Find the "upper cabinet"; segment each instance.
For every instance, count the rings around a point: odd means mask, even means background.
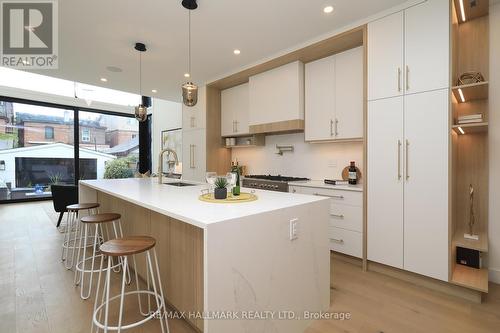
[[[223,137],[232,136],[240,136],[249,134],[249,84],[248,83],[226,89],[221,92],[221,133]]]
[[[250,109],[249,118],[250,132],[254,134],[280,132],[303,130],[304,118],[304,65],[299,60],[282,66],[256,75],[249,78],[249,93]]]
[[[363,54],[363,47],[358,47],[341,53],[306,64],[305,69],[305,141],[340,140],[359,139],[363,137],[363,71],[364,67]]]
[[[373,100],[440,89],[449,87],[449,0],[430,0],[368,24],[368,100]]]

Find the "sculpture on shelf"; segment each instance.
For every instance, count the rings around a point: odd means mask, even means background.
[[[468,233],[464,234],[464,238],[469,239],[476,240],[480,239],[478,235],[474,235],[473,228],[475,224],[474,202],[474,188],[471,183],[469,186],[469,216],[468,229]]]

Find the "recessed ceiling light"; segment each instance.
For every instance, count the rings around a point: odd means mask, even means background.
[[[157,91],[158,90],[154,89],[153,88],[152,93],[157,93]]]
[[[184,76],[184,77],[189,78],[190,76],[190,74],[189,73],[185,73]]]
[[[328,13],[332,13],[334,9],[333,6],[327,6],[323,9],[324,13],[330,14]]]
[[[236,55],[238,55],[242,52],[238,49],[236,49],[232,52]]]
[[[105,82],[109,81],[107,79],[103,77],[104,78],[100,78],[100,81]]]

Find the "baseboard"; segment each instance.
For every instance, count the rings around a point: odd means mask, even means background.
[[[500,269],[490,268],[489,269],[489,281],[492,282],[499,284],[500,284]]]

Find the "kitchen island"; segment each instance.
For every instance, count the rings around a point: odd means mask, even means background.
[[[181,313],[188,322],[199,331],[207,333],[233,333],[262,332],[296,333],[303,332],[310,322],[303,315],[328,310],[330,301],[330,261],[328,241],[329,201],[325,198],[257,190],[258,200],[253,202],[224,204],[203,202],[197,199],[207,184],[196,184],[181,187],[158,183],[156,178],[144,179],[98,180],[79,181],[79,202],[97,202],[101,204],[100,212],[120,212],[125,235],[150,235],[156,238],[162,282],[165,289],[165,298],[170,305]],[[140,276],[145,277],[145,265],[137,268]],[[296,235],[291,235],[291,226],[296,223]]]

